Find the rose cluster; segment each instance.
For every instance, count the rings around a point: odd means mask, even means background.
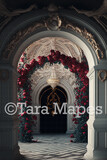
[[[18,101],[21,102],[25,102],[28,104],[26,105],[31,105],[32,101],[31,94],[31,86],[30,77],[35,71],[36,70],[44,66],[44,64],[48,62],[51,64],[55,63],[59,63],[63,64],[65,68],[70,70],[72,72],[78,75],[78,77],[79,81],[83,84],[82,87],[77,88],[75,89],[77,104],[80,105],[80,104],[87,105],[88,101],[88,97],[87,95],[83,95],[86,93],[88,85],[89,84],[87,76],[86,76],[88,72],[88,66],[85,62],[81,62],[81,63],[74,58],[70,57],[71,56],[67,56],[63,54],[62,54],[58,51],[51,50],[50,52],[52,52],[47,57],[43,56],[39,56],[37,61],[34,59],[31,60],[29,64],[25,64],[24,67],[20,68],[18,68],[18,73],[19,71],[20,76],[17,81],[18,85]],[[27,117],[26,112],[26,108],[25,110],[25,114],[20,116],[24,117],[24,119],[26,123],[24,127],[24,131],[28,132],[27,133],[28,136],[28,133],[31,137],[31,133],[32,131],[30,121],[31,117]],[[73,120],[75,124],[78,124],[78,121],[74,116]],[[21,62],[24,62],[24,58],[21,58]],[[23,134],[23,138],[25,135],[27,134]],[[29,120],[29,124],[28,122]]]

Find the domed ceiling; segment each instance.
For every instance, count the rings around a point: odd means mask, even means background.
[[[79,62],[81,62],[81,58],[83,54],[83,52],[81,48],[74,43],[70,41],[67,39],[59,37],[46,37],[34,42],[25,49],[25,50],[27,61],[25,62],[29,64],[32,59],[34,59],[38,60],[37,56],[48,56],[50,54],[50,50],[52,49],[56,51],[57,50],[61,52],[61,54],[63,54],[67,56],[75,57]],[[32,83],[32,89],[33,89],[39,84],[41,80],[45,82],[44,83],[48,80],[46,79],[49,78],[51,74],[52,66],[48,63],[46,64],[45,64],[43,68],[39,69],[32,74],[30,79]],[[68,84],[74,88],[75,84],[74,82],[76,81],[75,74],[70,72],[70,70],[65,69],[63,65],[61,64],[53,64],[55,68],[57,75],[60,81],[62,79],[66,81]],[[24,62],[20,62],[20,60],[19,59],[19,63],[22,63]]]
[[[46,38],[41,39],[37,41],[36,41],[33,43],[27,48],[26,48],[25,52],[27,53],[27,59],[28,59],[27,63],[29,63],[29,61],[33,59],[33,58],[37,60],[37,57],[40,56],[47,56],[51,53],[50,52],[51,49],[60,51],[62,55],[63,54],[64,54],[68,56],[74,57],[79,61],[81,61],[81,57],[83,52],[81,48],[72,42],[64,38],[58,37],[48,37]]]

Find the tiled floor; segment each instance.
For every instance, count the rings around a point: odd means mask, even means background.
[[[39,135],[33,138],[36,139],[34,140],[38,139],[38,142],[34,143],[19,143],[21,154],[28,158],[26,159],[28,160],[62,160],[60,159],[67,160],[82,160],[83,158],[83,156],[86,151],[86,144],[84,143],[71,143],[70,140],[69,135],[64,134],[62,135]]]

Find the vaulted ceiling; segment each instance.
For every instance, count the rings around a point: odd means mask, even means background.
[[[31,62],[30,61],[30,60],[35,59],[37,60],[37,57],[40,56],[47,56],[51,53],[50,52],[51,49],[60,51],[61,53],[66,55],[69,56],[74,57],[78,60],[81,61],[82,54],[83,52],[81,48],[74,43],[64,38],[58,37],[45,37],[47,38],[43,38],[37,41],[36,41],[26,48],[25,52],[27,53],[27,59],[28,59],[27,63]]]
[[[46,37],[34,42],[25,49],[26,57],[26,63],[25,61],[24,64],[27,63],[29,64],[32,59],[34,59],[38,60],[37,56],[46,56],[50,55],[50,50],[53,49],[56,51],[57,50],[61,52],[61,54],[63,54],[67,56],[74,57],[80,62],[81,62],[81,60],[83,53],[82,49],[74,43],[72,42],[67,39],[59,37]],[[75,85],[74,83],[76,79],[75,76],[75,74],[70,72],[70,70],[65,69],[63,65],[61,64],[56,64],[50,65],[50,63],[46,63],[43,68],[41,68],[35,71],[32,75],[30,79],[32,83],[32,90],[41,82],[39,81],[44,81],[44,84],[50,76],[51,75],[52,67],[54,66],[55,69],[57,74],[58,79],[60,80],[62,79],[67,81],[67,83],[73,87],[75,87]],[[23,64],[23,61],[22,63],[19,59],[19,64],[17,65]],[[21,57],[22,59],[23,55],[23,53]]]

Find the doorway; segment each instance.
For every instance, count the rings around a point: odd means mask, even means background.
[[[57,109],[57,113],[59,114],[54,114],[54,106],[53,104],[54,102],[58,104],[58,105],[60,109],[63,103],[67,102],[67,94],[66,92],[62,87],[58,86],[53,90],[50,86],[45,87],[43,90],[42,90],[40,94],[40,98],[39,98],[41,106],[47,106],[48,108],[48,110],[49,114],[40,114],[40,133],[65,133],[67,130],[67,115],[63,114],[63,109],[61,113],[62,114],[60,114]]]

